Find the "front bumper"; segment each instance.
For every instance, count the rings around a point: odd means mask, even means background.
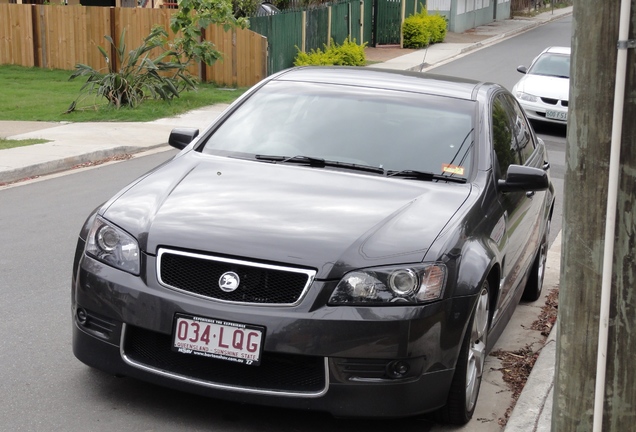
[[[79,252],[84,249],[79,244],[72,290],[73,327],[73,350],[78,359],[91,366],[113,374],[129,376],[187,392],[245,403],[324,411],[343,417],[403,417],[434,410],[445,404],[461,342],[474,298],[468,297],[450,299],[423,306],[373,307],[330,307],[325,304],[336,283],[315,281],[302,302],[294,307],[269,307],[228,304],[199,298],[163,287],[156,280],[154,256],[145,256],[142,277],[136,277],[105,265]],[[173,352],[171,348],[173,322],[177,312],[260,326],[266,329],[261,366],[249,366]],[[397,363],[408,370],[402,374],[392,373]]]
[[[567,124],[567,120],[568,108],[560,105],[551,105],[541,102],[532,103],[524,100],[517,99],[525,112],[527,117],[531,120],[546,122],[563,125]],[[547,117],[548,110],[553,112],[560,118],[551,118]]]

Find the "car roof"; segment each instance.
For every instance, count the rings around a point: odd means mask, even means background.
[[[378,69],[363,67],[331,67],[322,66],[318,67],[300,67],[287,70],[271,79],[281,81],[298,81],[375,88],[444,96],[468,100],[475,100],[478,89],[484,85],[493,86],[497,85],[466,79],[425,73],[404,71]]]
[[[569,55],[571,54],[571,47],[566,47],[554,46],[548,48],[544,50],[544,54],[545,53],[566,54]]]

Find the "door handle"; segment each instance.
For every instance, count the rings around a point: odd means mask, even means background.
[[[528,198],[532,198],[535,194],[535,191],[528,191],[527,190],[526,195]]]
[[[546,171],[550,168],[550,163],[548,162],[544,162],[543,166],[542,167],[543,170]]]

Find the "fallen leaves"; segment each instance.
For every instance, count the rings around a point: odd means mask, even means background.
[[[505,426],[535,364],[543,344],[537,351],[533,350],[532,345],[528,344],[522,349],[515,351],[505,351],[501,350],[493,351],[491,355],[501,360],[501,369],[504,380],[512,392],[512,404],[507,410],[503,418],[500,418],[498,422],[501,427]],[[545,305],[541,308],[541,312],[536,320],[531,324],[531,329],[539,331],[546,339],[557,320],[558,308],[558,297],[559,291],[556,287],[547,294]]]
[[[110,157],[93,161],[86,162],[81,164],[74,165],[71,169],[76,169],[89,167],[96,166],[111,162],[127,160],[132,158],[132,154],[119,154]]]
[[[558,289],[553,289],[547,295],[545,304],[542,308],[542,311],[537,320],[533,322],[531,329],[540,331],[543,336],[547,337],[557,320],[558,308],[558,296],[559,292]]]

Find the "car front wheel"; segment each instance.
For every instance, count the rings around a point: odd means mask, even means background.
[[[480,290],[470,324],[463,341],[446,405],[437,414],[437,420],[445,423],[461,425],[466,424],[472,417],[476,405],[483,373],[485,360],[487,355],[486,349],[490,315],[489,284],[486,280]]]

